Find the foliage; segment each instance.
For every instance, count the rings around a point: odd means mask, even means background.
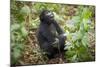
[[[89,46],[92,44],[89,44],[89,38],[88,34],[90,31],[91,23],[93,23],[91,20],[92,16],[92,12],[90,11],[89,7],[81,7],[81,10],[82,8],[81,15],[79,12],[78,16],[76,16],[72,17],[71,21],[70,22],[68,21],[69,22],[65,27],[66,30],[69,31],[68,36],[67,34],[68,42],[70,42],[66,44],[66,49],[69,51],[66,51],[66,57],[69,62],[77,62],[82,61],[80,62],[85,61],[93,61],[94,59],[94,58],[89,51]],[[68,45],[70,46],[67,46]]]
[[[25,27],[25,24],[23,16],[22,16],[19,14],[17,14],[21,11],[19,11],[19,7],[14,4],[18,4],[16,2],[12,1],[13,3],[12,4],[14,5],[11,5],[11,63],[14,64],[14,65],[19,63],[18,60],[20,59],[22,52],[24,48],[24,45],[26,41],[26,38],[28,34],[28,32]],[[20,17],[19,18],[19,16],[20,16]]]

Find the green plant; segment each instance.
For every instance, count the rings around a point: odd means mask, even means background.
[[[70,62],[80,62],[78,61],[82,62],[86,61],[90,61],[94,60],[94,59],[90,52],[89,51],[89,47],[90,43],[89,45],[89,41],[88,37],[89,39],[88,33],[90,29],[90,24],[93,22],[89,21],[92,16],[92,14],[89,8],[87,7],[81,7],[82,9],[81,15],[79,12],[79,16],[72,17],[72,20],[68,23],[70,24],[66,24],[65,29],[65,30],[69,31],[68,36],[67,34],[68,41],[66,42],[70,42],[66,44],[66,49],[69,51],[66,51],[66,59]]]

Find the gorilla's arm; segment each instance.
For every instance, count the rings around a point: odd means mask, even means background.
[[[53,20],[53,22],[52,22],[54,25],[56,29],[58,34],[60,35],[57,37],[65,41],[66,40],[66,36],[67,36],[65,32],[64,32],[56,21],[57,20]]]
[[[57,23],[54,19],[52,23],[54,24],[54,25],[59,35],[62,34],[64,34],[64,32],[60,27],[58,23]]]

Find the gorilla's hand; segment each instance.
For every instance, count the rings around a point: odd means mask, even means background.
[[[65,32],[63,35],[62,33],[59,37],[65,40],[67,39],[67,34]]]
[[[56,48],[58,47],[59,43],[59,39],[57,38],[55,38],[55,42],[53,42],[52,46]]]

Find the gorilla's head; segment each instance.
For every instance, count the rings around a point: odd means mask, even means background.
[[[40,15],[40,21],[43,23],[51,24],[54,19],[54,15],[53,12],[52,12],[48,10],[43,10]]]

